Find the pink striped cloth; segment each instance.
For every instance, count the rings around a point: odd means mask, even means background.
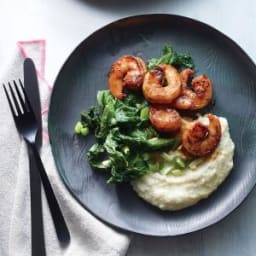
[[[23,79],[23,62],[25,57],[29,57],[33,59],[36,65],[37,73],[39,81],[40,93],[42,106],[43,140],[43,144],[41,152],[42,159],[56,195],[71,233],[71,242],[69,247],[65,249],[61,248],[58,243],[44,193],[42,194],[43,198],[43,208],[46,249],[48,256],[56,256],[60,255],[73,256],[95,255],[118,256],[125,255],[130,241],[129,235],[111,228],[102,223],[90,214],[76,202],[67,190],[59,176],[53,160],[48,139],[47,124],[47,118],[49,99],[52,87],[45,77],[46,44],[45,40],[34,40],[32,41],[20,41],[17,45],[17,51],[14,58],[1,77],[0,81],[4,83],[20,78]],[[1,118],[0,133],[0,146],[1,150],[0,159],[0,246],[0,256],[27,256],[31,254],[30,223],[30,203],[28,158],[25,144],[19,137],[13,122],[9,108],[3,90],[0,90],[0,100],[1,104],[0,113]]]

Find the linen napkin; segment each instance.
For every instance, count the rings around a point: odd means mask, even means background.
[[[48,139],[47,128],[47,117],[49,98],[52,88],[45,78],[44,74],[45,60],[45,40],[35,40],[33,41],[18,42],[16,54],[12,60],[1,75],[0,80],[3,84],[16,79],[23,78],[23,62],[25,57],[31,57],[34,61],[36,65],[39,83],[42,108],[43,134],[43,143],[41,151],[41,157],[58,201],[62,210],[63,214],[71,233],[71,244],[66,248],[61,248],[57,239],[53,224],[44,192],[42,192],[43,215],[46,250],[47,256],[82,256],[86,255],[95,256],[101,255],[108,256],[125,255],[130,241],[129,235],[113,229],[98,220],[89,213],[73,198],[64,185],[58,173],[54,164]],[[29,176],[29,170],[28,157],[25,143],[19,136],[14,124],[8,104],[2,88],[0,90],[0,101],[1,105],[0,110],[0,146],[1,150],[0,159],[0,256],[26,256],[31,255],[31,236]]]

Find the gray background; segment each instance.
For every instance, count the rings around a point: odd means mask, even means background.
[[[171,13],[183,15],[198,19],[211,25],[223,32],[236,41],[249,55],[255,62],[256,58],[256,37],[255,33],[256,21],[256,0],[213,0],[209,1],[201,0],[157,0],[153,1],[147,0],[21,0],[0,0],[0,29],[1,33],[0,48],[0,72],[2,72],[11,56],[17,40],[27,40],[41,38],[47,38],[46,76],[50,82],[54,81],[60,67],[66,58],[76,45],[96,29],[116,19],[132,15],[148,13]],[[252,256],[256,255],[256,245],[255,241],[256,233],[256,191],[254,190],[243,204],[227,218],[215,225],[202,231],[183,236],[172,238],[157,238],[134,235],[128,252],[128,256],[150,255],[193,256],[205,255],[209,256],[232,255]]]

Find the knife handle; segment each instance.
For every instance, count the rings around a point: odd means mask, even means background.
[[[58,203],[51,185],[49,181],[48,177],[41,160],[40,156],[36,147],[35,144],[34,144],[27,142],[30,151],[33,156],[39,172],[46,196],[50,210],[54,224],[56,232],[58,239],[63,246],[67,246],[69,244],[70,240],[70,234],[67,226],[65,221]]]
[[[43,222],[42,210],[41,189],[41,182],[39,174],[35,169],[37,168],[33,157],[32,154],[29,154],[29,165],[30,185],[31,207],[31,236],[32,256],[46,256],[45,245],[44,235]]]

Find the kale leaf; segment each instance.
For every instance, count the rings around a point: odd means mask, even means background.
[[[164,138],[150,125],[148,113],[148,104],[140,93],[131,93],[123,100],[119,100],[113,97],[108,90],[104,91],[99,91],[97,95],[98,106],[93,106],[87,111],[81,113],[78,130],[78,134],[86,136],[87,132],[82,133],[85,128],[97,138],[97,142],[89,150],[87,154],[89,163],[93,168],[103,170],[109,173],[110,177],[107,182],[112,183],[128,182],[144,175],[149,172],[155,171],[159,169],[158,164],[153,160],[153,156],[158,152],[163,152],[166,150],[175,149],[179,144],[179,137]]]
[[[189,68],[193,69],[195,65],[194,64],[193,58],[188,54],[179,54],[175,51],[171,45],[167,44],[163,47],[162,54],[163,55],[159,58],[153,58],[149,60],[147,64],[147,68],[150,70],[155,68],[157,65],[162,64],[170,64],[176,67],[177,68]]]

